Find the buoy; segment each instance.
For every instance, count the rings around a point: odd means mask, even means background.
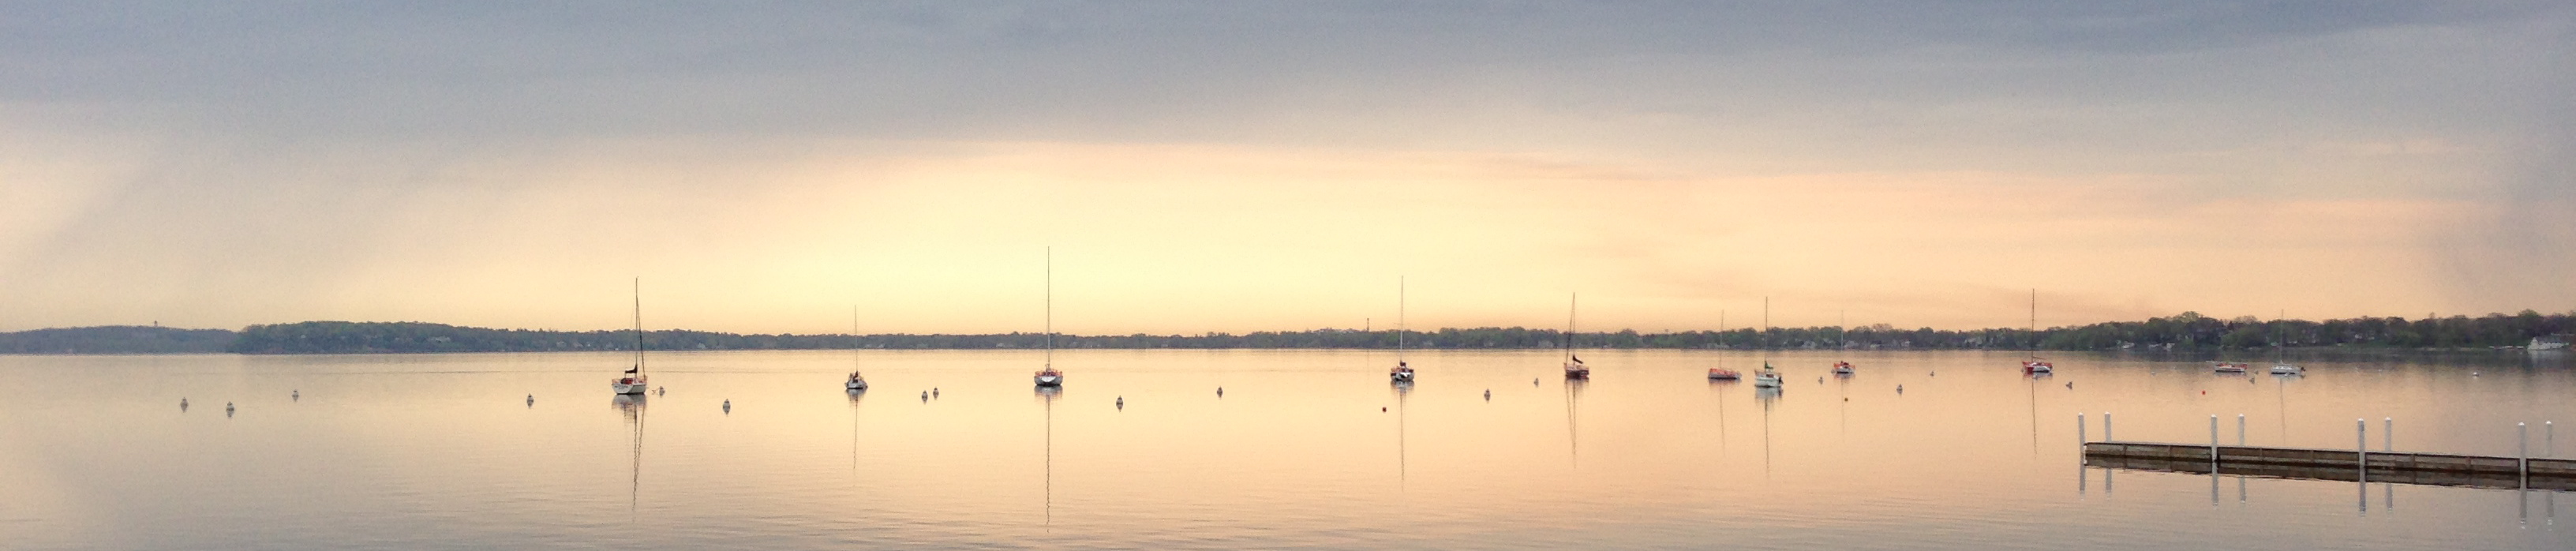
[[[1217,387],[1215,392],[1217,396],[1221,397],[1224,395],[1224,391],[1222,387]]]
[[[1904,388],[1901,384],[1896,386],[1896,392],[1900,394],[1904,392]]]
[[[526,396],[526,404],[531,407],[532,407],[534,401],[532,393]]]
[[[227,402],[226,409],[227,413],[234,411],[235,407],[231,402]]]
[[[921,395],[921,400],[925,402],[929,400],[929,393],[925,390]]]
[[[189,403],[187,399],[183,397],[178,406],[184,411],[189,408]]]
[[[1534,378],[1532,382],[1534,387],[1539,385],[1539,380],[1538,378]]]
[[[291,390],[290,396],[292,400],[300,400],[300,390]]]
[[[729,398],[723,402],[722,407],[723,411],[729,414],[731,408]]]
[[[1116,398],[1116,405],[1118,408],[1123,410],[1123,403],[1124,405],[1123,395]]]
[[[1387,410],[1387,408],[1382,406],[1381,408],[1381,412],[1386,412]]]
[[[1485,390],[1483,395],[1485,400],[1490,401],[1491,395],[1491,389]]]
[[[938,388],[934,387],[931,392],[933,397],[938,397],[940,393]]]
[[[2065,387],[2071,389],[2073,385],[2071,381],[2067,383],[2066,383]]]

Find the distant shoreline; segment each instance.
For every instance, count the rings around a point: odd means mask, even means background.
[[[2189,313],[2135,322],[2111,322],[2045,329],[1997,328],[1974,330],[1897,329],[1883,324],[1853,328],[1818,327],[1641,333],[1631,330],[1575,334],[1577,349],[1892,350],[1986,350],[2227,352],[2279,347],[2299,350],[2462,351],[2517,349],[2576,330],[2576,313],[2542,315],[2528,310],[2515,314],[2421,319],[2361,318],[2322,321],[2219,319]],[[516,352],[633,351],[637,336],[631,331],[567,331],[483,328],[430,323],[314,321],[246,327],[238,330],[121,326],[42,329],[0,334],[0,354],[91,355],[124,354],[390,354]],[[643,344],[646,350],[979,350],[1040,349],[1049,341],[1043,333],[959,335],[743,334],[681,330],[646,331]],[[1320,329],[1297,331],[1179,335],[1054,335],[1060,349],[1391,349],[1397,346],[1396,330]],[[1548,349],[1564,347],[1565,332],[1548,329],[1484,327],[1405,331],[1405,346],[1423,349]]]

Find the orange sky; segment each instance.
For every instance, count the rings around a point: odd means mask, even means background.
[[[743,332],[847,332],[855,305],[860,332],[1039,331],[1045,249],[1054,246],[1057,329],[1080,334],[1284,330],[1392,324],[1397,278],[1410,279],[1413,326],[1560,326],[1567,292],[1582,292],[1585,327],[1688,330],[1757,324],[1767,295],[1775,325],[2022,326],[2035,288],[2042,325],[2177,314],[2312,318],[2576,310],[2576,197],[2570,52],[2576,13],[2560,7],[2301,14],[2107,5],[2035,11],[2003,27],[1973,13],[1914,5],[1827,17],[1790,9],[1567,5],[1507,10],[1466,7],[1269,9],[955,10],[928,18],[867,8],[798,7],[813,13],[652,14],[590,26],[469,24],[510,10],[459,6],[402,15],[328,8],[162,18],[60,5],[0,53],[23,77],[0,83],[0,331],[113,323],[213,327],[328,319],[565,329],[625,327],[629,278],[642,277],[648,326]]]

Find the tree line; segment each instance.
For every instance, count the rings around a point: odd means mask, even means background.
[[[2524,345],[2534,337],[2576,332],[2576,313],[2542,314],[2527,310],[2511,315],[2432,317],[2417,319],[2366,317],[2320,321],[2296,320],[2218,319],[2191,312],[2145,320],[2038,329],[2002,328],[1972,330],[1902,329],[1883,324],[1854,327],[1812,327],[1642,333],[1631,331],[1575,333],[1573,345],[1580,348],[1875,349],[2193,350],[2331,346],[2406,348],[2486,348]],[[418,322],[311,322],[249,326],[239,331],[120,326],[39,330],[0,334],[0,354],[232,352],[262,354],[632,351],[639,345],[631,331],[567,331],[482,328]],[[1050,336],[1040,333],[957,335],[742,334],[683,330],[645,332],[640,346],[648,350],[934,349],[1036,349],[1046,347]],[[1322,329],[1186,335],[1053,335],[1054,346],[1068,349],[1395,348],[1400,335],[1392,330]],[[1566,333],[1550,329],[1483,327],[1404,332],[1405,346],[1422,349],[1541,349],[1567,346]]]

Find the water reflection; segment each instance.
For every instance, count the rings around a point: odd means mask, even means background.
[[[1415,386],[1411,380],[1394,381],[1390,386],[1397,399],[1396,416],[1398,422],[1399,478],[1400,489],[1409,479],[1409,455],[1407,447],[1407,432],[1406,413],[1409,394]]]
[[[1725,380],[1713,379],[1708,382],[1709,387],[1717,396],[1719,439],[1721,457],[1728,447],[1728,424],[1726,418],[1726,397],[1738,383],[1734,380]]]
[[[640,467],[644,446],[645,424],[647,400],[642,394],[617,394],[612,399],[612,407],[620,412],[630,433],[630,515],[637,510],[640,494]]]
[[[1775,404],[1784,393],[1780,387],[1757,387],[1755,394],[1757,402],[1763,412],[1763,434],[1764,468],[1766,478],[1771,474],[1772,466],[1771,433],[1772,421],[1772,412]]]
[[[866,394],[866,388],[848,389],[844,388],[851,419],[851,468],[854,484],[857,480],[858,468],[858,452],[860,436],[860,422],[859,407]]]
[[[1565,402],[1569,449],[1569,465],[1579,469],[1579,413],[1581,397],[1589,383],[1587,378],[1570,378],[1565,380]]]
[[[1043,495],[1044,525],[1052,529],[1052,496],[1053,408],[1064,390],[1059,386],[1037,386],[1034,395],[1041,401],[1044,411],[1044,462]]]

